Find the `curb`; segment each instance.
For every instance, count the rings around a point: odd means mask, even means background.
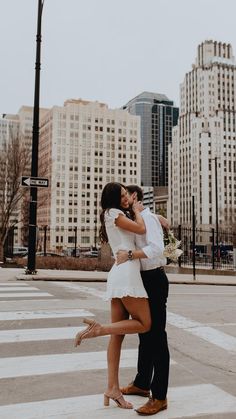
[[[101,278],[66,278],[40,277],[36,275],[23,275],[19,276],[16,276],[16,279],[22,281],[48,281],[57,282],[55,281],[61,282],[59,281],[68,282],[105,282],[108,280]]]
[[[107,282],[106,278],[66,278],[50,277],[46,277],[34,275],[20,275],[15,278],[20,281],[50,281],[54,282],[56,281],[61,282],[59,281],[70,282],[81,282],[102,283]],[[197,280],[179,280],[169,279],[169,283],[171,284],[194,285],[206,285],[227,286],[236,286],[236,281],[234,282],[217,282]]]

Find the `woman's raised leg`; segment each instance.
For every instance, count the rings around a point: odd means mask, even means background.
[[[139,333],[144,333],[150,330],[151,324],[151,319],[150,310],[149,306],[148,299],[144,298],[136,298],[127,296],[129,297],[124,297],[120,300],[124,306],[127,312],[131,315],[132,319],[119,320],[113,323],[107,324],[100,324],[93,320],[88,319],[84,319],[84,322],[89,325],[84,331],[77,334],[75,340],[75,346],[80,345],[81,341],[85,339],[101,336],[110,335],[119,335]],[[113,300],[119,300],[118,298]]]

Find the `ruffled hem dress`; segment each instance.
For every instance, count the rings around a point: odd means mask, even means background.
[[[148,298],[145,288],[144,288],[140,272],[140,261],[137,259],[135,260],[128,261],[119,265],[114,264],[108,275],[107,282],[107,288],[105,298],[105,300],[110,300],[113,298],[120,298],[128,296],[139,298]],[[116,226],[115,221],[120,214],[124,215],[123,211],[113,208],[105,212],[105,223],[108,240],[114,256],[118,250],[135,250],[135,233],[127,231]]]

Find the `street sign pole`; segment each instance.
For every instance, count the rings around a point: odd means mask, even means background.
[[[39,131],[39,109],[40,87],[40,73],[41,39],[41,21],[42,17],[43,5],[44,0],[38,0],[38,11],[37,24],[36,47],[35,79],[34,105],[33,120],[32,147],[31,175],[33,177],[37,177],[38,173],[38,153]],[[36,274],[36,234],[37,212],[37,187],[30,187],[30,198],[29,221],[29,227],[28,250],[28,263],[26,273],[29,274]]]

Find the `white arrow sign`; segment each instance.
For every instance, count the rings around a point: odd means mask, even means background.
[[[42,178],[32,177],[22,176],[21,180],[21,184],[22,186],[33,187],[48,187],[49,183],[48,179],[46,178]]]

